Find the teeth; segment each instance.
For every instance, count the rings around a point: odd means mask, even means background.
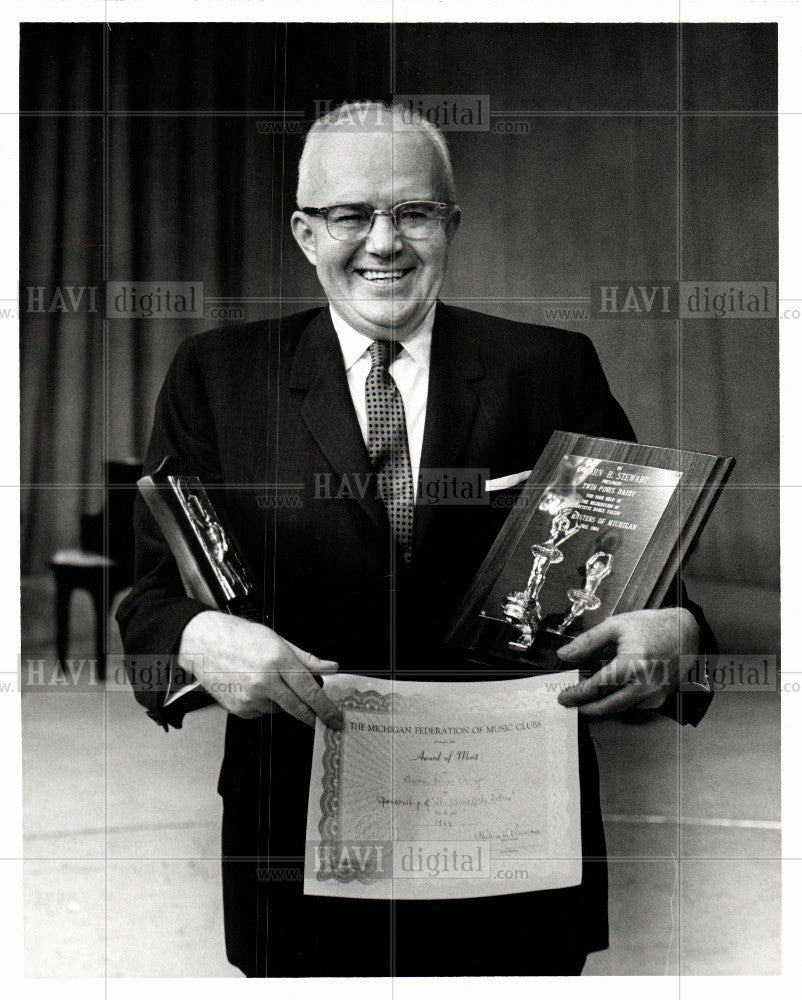
[[[361,270],[361,275],[368,280],[375,280],[398,279],[403,277],[404,271],[400,270],[389,271],[367,270]]]

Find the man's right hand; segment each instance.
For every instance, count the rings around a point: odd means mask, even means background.
[[[338,670],[337,662],[320,659],[285,640],[268,627],[224,613],[210,610],[192,618],[183,631],[178,658],[179,664],[190,670],[203,687],[229,712],[247,720],[275,711],[277,706],[314,728],[316,717],[332,728],[342,729],[342,712],[325,694],[314,678],[313,674],[332,674]]]

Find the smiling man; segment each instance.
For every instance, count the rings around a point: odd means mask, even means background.
[[[400,120],[384,110],[371,110],[372,125],[355,125],[352,118],[319,121],[311,130],[299,165],[298,204],[303,207],[291,218],[294,236],[315,269],[335,314],[355,330],[371,338],[404,341],[431,317],[445,274],[448,249],[460,221],[453,178],[443,136],[431,126],[427,130],[397,131]]]
[[[632,440],[632,428],[610,391],[590,340],[572,332],[516,323],[445,305],[437,299],[460,218],[448,152],[442,135],[427,122],[381,104],[344,105],[312,126],[301,159],[292,232],[326,292],[328,307],[193,337],[180,347],[159,397],[145,471],[172,454],[209,484],[227,485],[219,500],[258,581],[262,625],[219,613],[185,596],[175,562],[143,502],[136,513],[138,580],[117,614],[128,654],[177,654],[229,714],[219,791],[223,798],[223,885],[227,955],[247,976],[530,975],[579,974],[588,952],[607,946],[606,863],[595,760],[585,719],[631,708],[660,708],[696,723],[707,703],[678,699],[678,655],[712,643],[700,613],[677,587],[673,607],[613,617],[564,648],[566,662],[592,661],[608,646],[622,655],[561,699],[579,707],[583,859],[582,884],[568,889],[464,900],[385,902],[304,896],[301,879],[314,718],[339,728],[341,717],[314,677],[339,669],[373,676],[458,679],[468,667],[440,645],[446,626],[506,518],[501,506],[426,504],[418,481],[428,470],[489,469],[492,479],[530,470],[554,429]],[[143,690],[130,666],[137,696],[163,726],[180,726],[188,703]],[[632,658],[666,661],[667,671],[638,681],[628,668]],[[279,498],[291,483],[299,503],[264,503],[264,496]]]

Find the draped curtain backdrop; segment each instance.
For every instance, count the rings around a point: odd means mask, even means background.
[[[158,389],[178,342],[201,329],[289,312],[322,300],[319,285],[289,233],[301,134],[322,102],[417,94],[488,94],[494,122],[526,123],[503,131],[449,132],[463,218],[442,298],[501,316],[582,330],[593,338],[613,388],[643,442],[736,455],[739,464],[691,562],[693,575],[774,587],[779,576],[778,335],[775,321],[669,321],[591,318],[581,312],[549,318],[537,298],[587,298],[592,281],[777,280],[776,28],[772,25],[578,25],[28,24],[21,31],[21,333],[23,568],[40,572],[56,547],[77,544],[80,512],[99,509],[104,459],[143,454]],[[205,319],[104,320],[103,278],[120,281],[203,281],[207,307]],[[230,299],[240,313],[217,319],[210,298]],[[50,309],[57,285],[81,299],[65,308]],[[27,286],[46,289],[30,303]],[[86,290],[98,288],[95,313]]]

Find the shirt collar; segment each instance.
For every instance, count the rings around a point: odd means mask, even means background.
[[[372,338],[356,330],[341,317],[330,304],[330,314],[340,345],[347,372],[363,356],[372,342]],[[402,341],[402,347],[419,367],[428,372],[430,358],[432,333],[436,304],[434,304],[416,330]]]

